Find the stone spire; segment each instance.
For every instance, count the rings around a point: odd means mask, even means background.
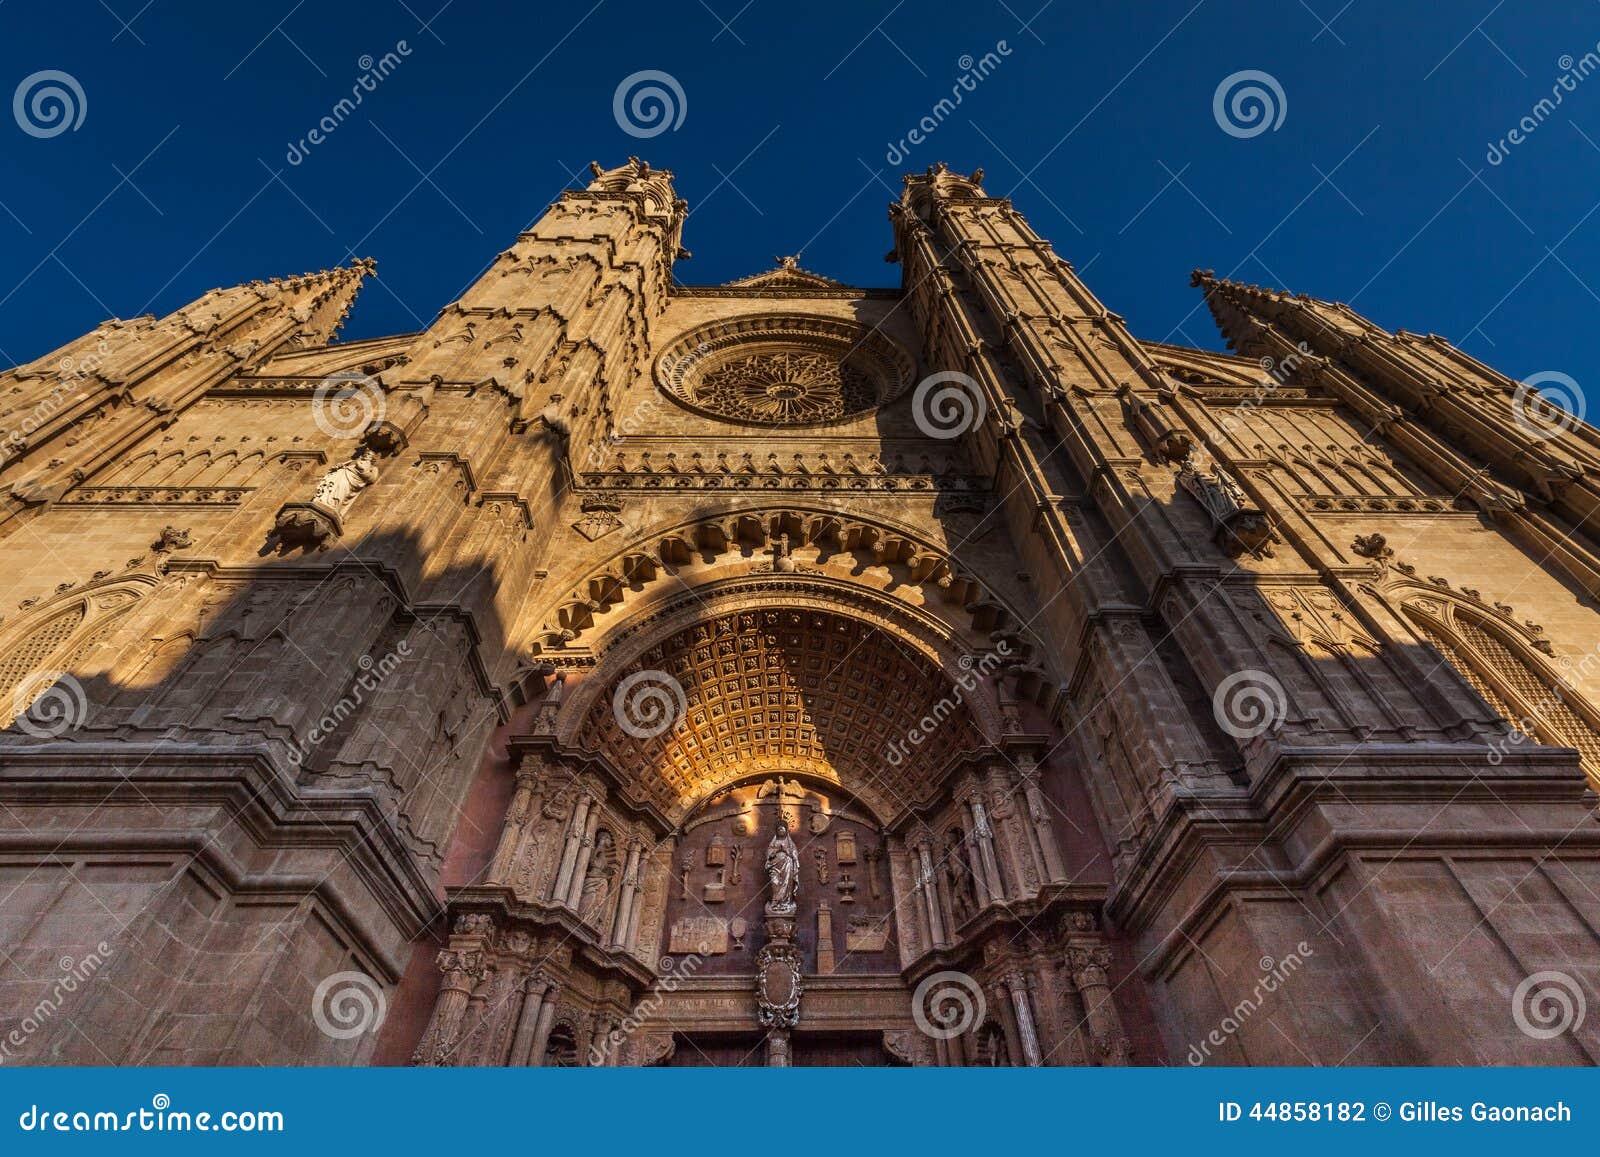
[[[347,267],[215,289],[166,316],[108,320],[84,336],[32,362],[0,373],[0,536],[9,532],[16,517],[48,504],[157,427],[171,424],[191,403],[236,373],[254,369],[279,351],[327,344],[338,331],[365,277],[376,269],[372,259],[362,259]]]
[[[1191,275],[1230,346],[1249,356],[1270,360],[1278,377],[1300,377],[1329,390],[1451,492],[1464,494],[1542,555],[1550,555],[1589,593],[1600,596],[1600,557],[1587,530],[1600,510],[1600,430],[1542,400],[1537,380],[1519,383],[1469,357],[1440,336],[1387,331],[1344,304],[1218,278],[1210,270],[1197,270]]]

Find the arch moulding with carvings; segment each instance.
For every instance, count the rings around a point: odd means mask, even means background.
[[[970,650],[993,646],[993,637],[1030,620],[995,592],[993,585],[964,567],[947,549],[910,528],[878,517],[851,516],[825,507],[786,506],[729,507],[650,530],[587,569],[553,599],[530,609],[519,632],[521,646],[529,655],[553,657],[609,617],[613,609],[637,598],[636,609],[648,609],[653,601],[639,592],[666,577],[677,578],[677,588],[699,584],[692,565],[708,551],[715,560],[734,553],[748,561],[748,573],[780,571],[784,535],[790,550],[820,545],[830,549],[818,570],[863,591],[914,585],[925,593],[920,609],[948,625],[951,634],[968,634]],[[876,556],[873,564],[890,572],[887,587],[879,588],[857,576],[860,568],[831,565],[835,557],[860,553]],[[713,562],[702,570],[707,581],[721,581]],[[959,616],[971,620],[967,628],[958,625]]]

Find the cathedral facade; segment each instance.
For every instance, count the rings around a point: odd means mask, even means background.
[[[1600,434],[1438,337],[1383,330],[1343,305],[1194,273],[1230,354],[1138,340],[1007,200],[942,165],[909,177],[890,213],[899,289],[856,289],[786,260],[722,287],[683,284],[685,206],[667,173],[635,159],[564,195],[422,333],[335,342],[370,264],[211,291],[169,316],[114,320],[0,379],[0,723],[0,1052],[18,1064],[738,1065],[1572,1064],[1600,1057],[1600,1020],[1582,1014],[1600,979],[1600,837],[1591,786],[1600,774]]]

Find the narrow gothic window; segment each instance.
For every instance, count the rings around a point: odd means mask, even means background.
[[[1524,649],[1466,608],[1450,605],[1441,612],[1442,621],[1415,607],[1406,607],[1409,620],[1504,721],[1542,743],[1576,748],[1590,777],[1600,779],[1600,736],[1591,722],[1570,704],[1578,694],[1543,672],[1539,664],[1522,653]]]
[[[54,615],[26,636],[0,660],[0,717],[9,722],[14,709],[26,705],[13,702],[14,693],[34,674],[54,669],[52,663],[83,621],[86,613],[85,604],[81,602]]]

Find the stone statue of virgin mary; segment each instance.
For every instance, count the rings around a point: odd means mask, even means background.
[[[771,893],[767,908],[769,912],[786,914],[793,913],[796,909],[795,898],[799,875],[799,860],[798,851],[790,835],[786,822],[780,818],[773,838],[769,845],[765,862]]]

